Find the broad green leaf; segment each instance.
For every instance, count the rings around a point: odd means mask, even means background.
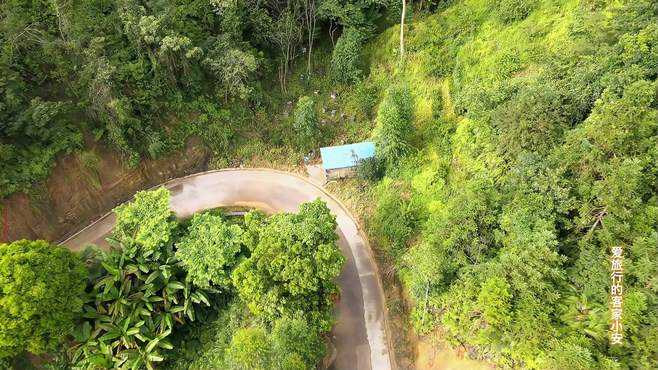
[[[119,337],[122,333],[120,330],[116,329],[105,334],[98,339],[101,341],[106,341],[114,339]]]
[[[159,344],[158,342],[158,347],[164,348],[167,349],[173,349],[173,344],[167,340],[163,339],[164,340],[160,340]]]
[[[101,368],[108,368],[112,367],[112,360],[110,357],[100,354],[91,355],[88,359],[89,362]]]
[[[112,266],[106,262],[101,262],[101,264],[105,269],[108,272],[116,278],[116,277],[120,277],[120,271],[116,268]]]
[[[145,348],[146,353],[147,352],[151,352],[158,344],[160,340],[157,336],[156,338],[150,341]]]
[[[134,370],[139,370],[144,362],[143,358],[139,357],[132,362],[131,369]]]
[[[172,329],[169,329],[165,331],[159,335],[158,336],[157,338],[161,340],[165,338],[170,335],[172,331],[170,330]]]
[[[177,313],[185,310],[185,307],[183,306],[175,306],[170,309],[169,312],[173,313]]]
[[[169,288],[173,290],[177,290],[184,289],[185,287],[183,283],[176,281],[172,281],[167,284],[167,288]]]
[[[129,274],[133,274],[139,271],[139,267],[137,265],[133,264],[128,264],[127,266],[126,264],[125,271]]]
[[[195,303],[203,302],[206,306],[210,306],[210,303],[208,299],[204,293],[200,290],[198,290],[192,294],[192,298]]]
[[[85,320],[82,324],[77,326],[73,333],[73,335],[74,339],[78,342],[85,342],[90,338],[91,334],[91,326],[89,322]]]
[[[104,287],[107,289],[108,285],[109,287],[113,286],[114,280],[114,278],[115,277],[107,275],[109,276],[106,276],[100,280],[94,285],[94,289],[101,289],[99,288]],[[105,294],[107,293],[106,291]]]
[[[150,338],[145,336],[138,332],[134,336],[139,339],[139,340],[143,342],[147,342],[151,340]]]
[[[187,309],[186,312],[186,316],[188,316],[189,317],[191,321],[195,321],[195,313],[194,306],[190,305]]]
[[[150,284],[156,279],[160,276],[160,272],[158,271],[153,271],[153,272],[149,274],[147,280],[146,278],[145,284]]]

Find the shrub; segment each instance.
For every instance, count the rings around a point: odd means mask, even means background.
[[[194,133],[201,136],[212,151],[215,156],[225,155],[229,148],[233,137],[233,130],[229,124],[230,114],[227,110],[219,109],[210,102],[203,100],[199,102],[199,107],[203,113],[199,115],[195,126]]]
[[[409,152],[408,136],[410,132],[413,115],[413,103],[410,91],[407,86],[392,86],[387,89],[383,100],[380,104],[377,115],[378,123],[380,127],[380,133],[377,142],[377,148],[376,155],[385,162],[387,166],[391,166],[402,157]]]
[[[373,228],[376,234],[383,237],[387,243],[389,251],[394,258],[399,258],[406,248],[407,242],[412,235],[417,225],[417,213],[410,199],[408,199],[410,188],[404,185],[398,186],[386,182],[378,196],[378,198],[373,219]]]
[[[301,318],[281,318],[275,322],[271,334],[272,350],[274,362],[282,369],[311,369],[316,367],[324,355],[325,349],[323,341],[318,333],[317,329]]]
[[[98,166],[100,159],[98,155],[94,151],[88,150],[84,150],[79,153],[79,159],[82,164],[85,168],[94,172],[98,170]]]
[[[319,135],[319,119],[315,107],[314,101],[309,96],[302,96],[299,100],[295,109],[293,126],[296,132],[299,147],[303,150],[308,150],[317,144],[317,139]]]
[[[498,17],[501,21],[505,23],[509,23],[525,19],[534,9],[536,5],[536,0],[499,0],[497,4],[496,12]]]
[[[576,100],[556,88],[556,83],[551,81],[541,81],[541,83],[529,84],[523,87],[509,100],[495,108],[491,114],[492,122],[496,127],[499,134],[499,149],[501,153],[516,155],[523,150],[534,150],[540,153],[546,153],[561,139],[564,132],[570,125],[570,121],[574,119],[566,114],[569,105],[562,102]]]
[[[204,321],[200,319],[183,327],[173,333],[171,338],[174,348],[168,357],[170,361],[160,368],[172,370],[203,369],[227,369],[227,351],[234,333],[250,321],[248,309],[240,299],[229,295],[213,296],[211,302],[212,306],[209,310],[209,315]]]
[[[361,179],[367,181],[373,182],[377,181],[381,179],[383,175],[384,169],[380,160],[376,157],[370,157],[372,158],[361,159],[357,171],[357,176]]]
[[[233,369],[264,369],[299,370],[316,368],[325,353],[324,343],[317,330],[301,318],[281,318],[274,322],[271,333],[260,327],[248,327],[237,330],[233,336],[230,345],[226,350],[226,364]]]
[[[360,65],[359,56],[362,45],[363,37],[362,32],[356,28],[346,28],[338,40],[332,55],[331,64],[331,70],[332,76],[336,81],[345,83],[358,81],[361,77],[363,72]]]
[[[350,111],[354,112],[359,119],[370,120],[374,117],[374,109],[379,99],[380,89],[378,85],[370,80],[364,80],[356,85],[346,104],[346,108]]]
[[[74,320],[82,310],[85,284],[87,273],[81,260],[66,248],[51,245],[41,240],[34,241],[21,240],[8,244],[0,244],[0,357],[12,356],[25,351],[40,354],[53,350],[61,343],[72,328]]]
[[[51,144],[32,144],[27,146],[16,144],[10,144],[0,143],[0,184],[0,199],[18,191],[28,192],[35,182],[45,179],[50,173],[56,159],[64,153],[81,146],[82,142],[82,135],[78,133],[61,133]]]
[[[271,344],[270,339],[264,329],[256,327],[242,328],[236,332],[231,340],[231,344],[227,351],[227,360],[233,369],[265,370],[271,368]]]

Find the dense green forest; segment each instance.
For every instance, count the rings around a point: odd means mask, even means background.
[[[334,324],[333,307],[339,293],[335,280],[345,261],[337,245],[336,223],[325,204],[319,200],[301,205],[298,214],[281,213],[270,217],[253,210],[240,219],[227,219],[215,210],[195,215],[190,219],[177,220],[170,209],[169,190],[161,189],[137,194],[134,200],[115,209],[117,222],[108,241],[111,247],[108,251],[91,246],[78,256],[64,247],[50,245],[46,242],[22,240],[0,245],[0,324],[0,362],[4,367],[21,360],[24,350],[35,354],[56,353],[49,365],[51,369],[147,368],[196,369],[314,369],[326,353],[326,334]]]
[[[221,166],[232,155],[262,152],[262,147],[286,146],[299,149],[301,144],[287,132],[290,125],[272,125],[271,118],[288,101],[300,95],[294,89],[310,89],[315,71],[312,60],[315,43],[336,43],[346,56],[335,59],[346,71],[341,78],[354,78],[355,58],[363,35],[372,33],[386,1],[259,1],[207,0],[185,1],[34,1],[12,0],[1,3],[0,42],[0,87],[2,94],[0,109],[0,197],[29,189],[31,185],[47,176],[54,161],[60,154],[83,149],[88,140],[101,140],[120,152],[127,166],[134,166],[145,156],[156,157],[181,147],[188,136],[203,136]],[[337,35],[345,26],[359,29],[355,43],[343,46]],[[294,61],[304,70],[290,83]],[[89,154],[81,158],[93,167],[94,157]],[[329,27],[332,36],[319,35],[320,29]],[[237,143],[249,142],[239,152]]]
[[[358,181],[343,184],[345,192],[367,200],[360,213],[381,261],[402,283],[410,304],[409,321],[420,336],[440,336],[472,356],[502,368],[563,369],[658,369],[658,130],[657,115],[658,33],[656,1],[546,0],[468,0],[407,2],[402,53],[400,35],[401,2],[382,0],[239,1],[225,0],[183,1],[7,1],[1,4],[0,199],[46,178],[55,159],[65,153],[85,153],[86,142],[100,141],[120,152],[129,167],[146,157],[157,157],[181,148],[189,136],[201,136],[214,153],[213,167],[222,167],[249,156],[275,156],[274,160],[298,159],[319,145],[375,139],[378,157],[362,164]],[[203,355],[194,358],[197,343],[187,343],[183,335],[170,341],[179,361],[166,363],[173,368],[199,368],[228,358],[262,362],[242,365],[267,368],[282,358],[249,356],[227,348],[247,344],[280,349],[285,330],[308,334],[303,322],[277,322],[277,314],[300,307],[265,307],[253,287],[264,272],[243,263],[231,275],[185,268],[198,290],[233,285],[239,297],[248,290],[253,297],[222,302],[220,307],[205,307],[200,295],[196,304],[213,325],[184,325],[179,332],[202,338]],[[623,345],[610,345],[610,250],[618,245],[624,249]],[[175,245],[192,246],[203,239],[203,227],[221,227],[228,241],[239,231],[201,216],[168,230]],[[310,320],[321,334],[331,326],[323,307]],[[317,351],[296,348],[297,360],[317,364]],[[232,264],[237,256],[224,251],[222,259],[195,263]],[[145,243],[163,230],[146,230],[134,240]],[[263,220],[256,215],[240,226],[242,234]],[[47,344],[36,342],[22,347],[36,352]],[[180,247],[180,261],[197,258]],[[247,311],[263,320],[252,324]]]

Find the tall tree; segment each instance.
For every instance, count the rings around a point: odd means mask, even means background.
[[[333,301],[338,293],[338,288],[334,280],[338,275],[345,260],[336,243],[337,237],[335,231],[336,225],[335,216],[331,214],[325,203],[319,199],[302,205],[298,214],[276,214],[263,223],[257,222],[251,225],[263,225],[252,240],[255,244],[252,248],[252,255],[240,264],[233,273],[233,281],[242,299],[246,301],[251,311],[257,315],[272,320],[285,316],[293,317],[300,316],[313,323],[324,332],[331,329]],[[254,230],[248,232],[254,234]]]
[[[133,201],[122,205],[114,209],[117,216],[116,226],[113,231],[113,237],[119,240],[128,240],[136,243],[146,250],[155,252],[171,240],[171,232],[175,226],[176,222],[170,209],[170,193],[166,188],[162,187],[154,191],[141,191],[136,194]]]
[[[81,313],[85,297],[85,284],[87,272],[81,260],[66,248],[52,245],[42,240],[31,241],[21,240],[8,244],[0,244],[0,358],[19,354],[24,351],[39,354],[54,350],[73,329],[74,321]]]
[[[316,0],[304,0],[304,9],[305,19],[307,38],[307,80],[310,80],[311,74],[311,62],[313,46],[315,35],[317,16],[317,11]]]
[[[184,236],[177,244],[176,255],[188,272],[188,278],[196,285],[202,287],[214,286],[225,290],[230,287],[231,282],[230,278],[231,270],[237,261],[237,255],[241,249],[241,241],[242,229],[237,225],[227,225],[221,217],[205,213],[195,215],[192,219],[188,231],[188,235]]]
[[[268,32],[268,39],[279,49],[280,55],[279,66],[278,70],[279,80],[282,91],[287,91],[287,80],[292,64],[293,60],[297,58],[299,52],[298,48],[303,39],[304,29],[304,15],[299,0],[288,0],[284,1],[270,1],[268,6],[270,17],[270,26]]]
[[[331,72],[332,76],[336,81],[343,82],[349,82],[353,83],[358,81],[362,76],[362,72],[359,59],[362,48],[362,43],[364,39],[363,32],[359,29],[355,27],[345,28],[338,40],[332,53],[331,66]]]

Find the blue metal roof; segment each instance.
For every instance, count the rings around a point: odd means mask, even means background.
[[[361,142],[352,144],[320,148],[320,152],[325,170],[337,169],[355,166],[359,160],[367,158],[373,157],[375,152],[375,144],[372,142]]]

